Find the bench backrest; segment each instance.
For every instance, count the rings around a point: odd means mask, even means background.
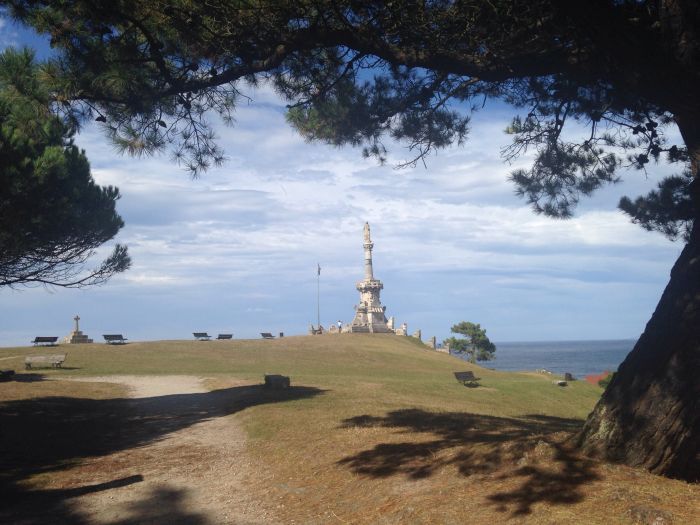
[[[56,342],[58,339],[58,337],[42,336],[36,336],[33,342],[37,343],[46,342]]]
[[[124,339],[122,334],[104,334],[103,337],[106,340],[120,340]]]
[[[218,334],[217,339],[232,339],[233,334]]]
[[[194,335],[192,336],[197,337],[210,337],[207,332],[201,333],[203,332],[197,332],[192,334]]]
[[[25,362],[32,363],[60,363],[65,362],[66,354],[56,354],[54,355],[46,355],[30,356],[26,356]]]
[[[457,380],[458,381],[462,382],[467,381],[475,381],[476,379],[473,372],[471,371],[465,371],[463,372],[454,372],[454,375]]]

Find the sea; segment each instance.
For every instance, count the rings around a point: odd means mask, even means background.
[[[557,374],[572,373],[574,377],[581,378],[591,374],[598,374],[604,371],[615,371],[632,349],[636,341],[635,339],[626,339],[622,340],[560,341],[530,342],[513,342],[495,343],[497,348],[494,360],[478,363],[483,367],[506,371],[532,371],[540,369],[545,369]]]

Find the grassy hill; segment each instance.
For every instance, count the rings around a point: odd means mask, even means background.
[[[64,370],[38,370],[45,378],[100,377],[100,382],[48,381],[0,384],[0,400],[62,395],[102,398],[124,396],[123,388],[105,385],[111,375],[194,375],[204,378],[207,388],[239,404],[233,416],[247,432],[247,451],[256,466],[247,487],[272,505],[279,520],[286,523],[402,523],[513,522],[558,523],[585,515],[588,523],[629,523],[633,505],[666,509],[678,519],[692,516],[685,502],[700,498],[699,488],[620,467],[602,464],[578,456],[570,440],[601,394],[601,389],[579,380],[564,388],[553,385],[550,377],[532,373],[512,373],[489,370],[431,350],[414,339],[387,335],[344,334],[263,340],[144,342],[118,346],[99,344],[62,346],[55,349],[13,348],[0,350],[1,368],[21,369],[25,354],[68,352]],[[290,375],[293,387],[284,394],[271,394],[253,389],[236,395],[236,387],[261,383],[264,372]],[[453,371],[472,370],[479,379],[477,388],[468,388],[455,381]],[[666,492],[663,503],[654,495],[661,489]]]
[[[427,408],[444,409],[456,407],[485,414],[513,415],[535,413],[578,418],[586,416],[601,393],[600,389],[583,382],[574,382],[567,388],[553,388],[549,377],[536,374],[515,374],[489,370],[431,350],[413,338],[385,335],[345,334],[319,337],[299,336],[273,340],[179,341],[138,342],[120,346],[110,346],[103,344],[63,345],[53,348],[24,347],[0,349],[1,367],[22,370],[25,355],[55,353],[68,353],[62,370],[42,369],[37,371],[51,378],[79,376],[138,375],[183,375],[223,376],[260,382],[264,373],[278,373],[291,376],[294,385],[312,385],[329,391],[330,397],[338,397],[333,392],[351,393],[354,401],[365,398],[392,406],[397,403],[408,403]],[[455,381],[452,372],[472,369],[480,379],[481,388],[467,389]]]

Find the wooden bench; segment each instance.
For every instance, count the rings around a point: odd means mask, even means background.
[[[232,339],[233,335],[234,334],[218,334],[217,338],[215,339],[220,340],[228,340]]]
[[[14,375],[15,371],[11,369],[3,369],[5,370],[0,370],[0,381],[10,381]]]
[[[103,334],[103,338],[105,339],[106,344],[126,344],[127,339],[122,336],[124,335],[120,334]]]
[[[468,387],[474,387],[478,386],[478,378],[475,377],[473,371],[465,371],[461,372],[454,372],[454,375],[457,381]]]
[[[211,336],[207,335],[209,334],[205,332],[196,332],[192,334],[196,340],[203,341],[207,341],[211,340]]]
[[[55,368],[60,368],[62,365],[66,358],[66,354],[56,354],[52,355],[43,355],[27,356],[25,359],[25,368],[30,369],[34,368],[38,365],[49,366]]]
[[[35,346],[41,345],[44,346],[56,346],[57,344],[58,337],[36,336],[31,343]]]
[[[273,339],[276,337],[269,333],[261,333],[261,337],[264,339]]]

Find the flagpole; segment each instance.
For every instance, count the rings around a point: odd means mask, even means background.
[[[320,271],[321,271],[319,262],[318,264],[317,262],[317,329],[320,329],[320,275]]]

